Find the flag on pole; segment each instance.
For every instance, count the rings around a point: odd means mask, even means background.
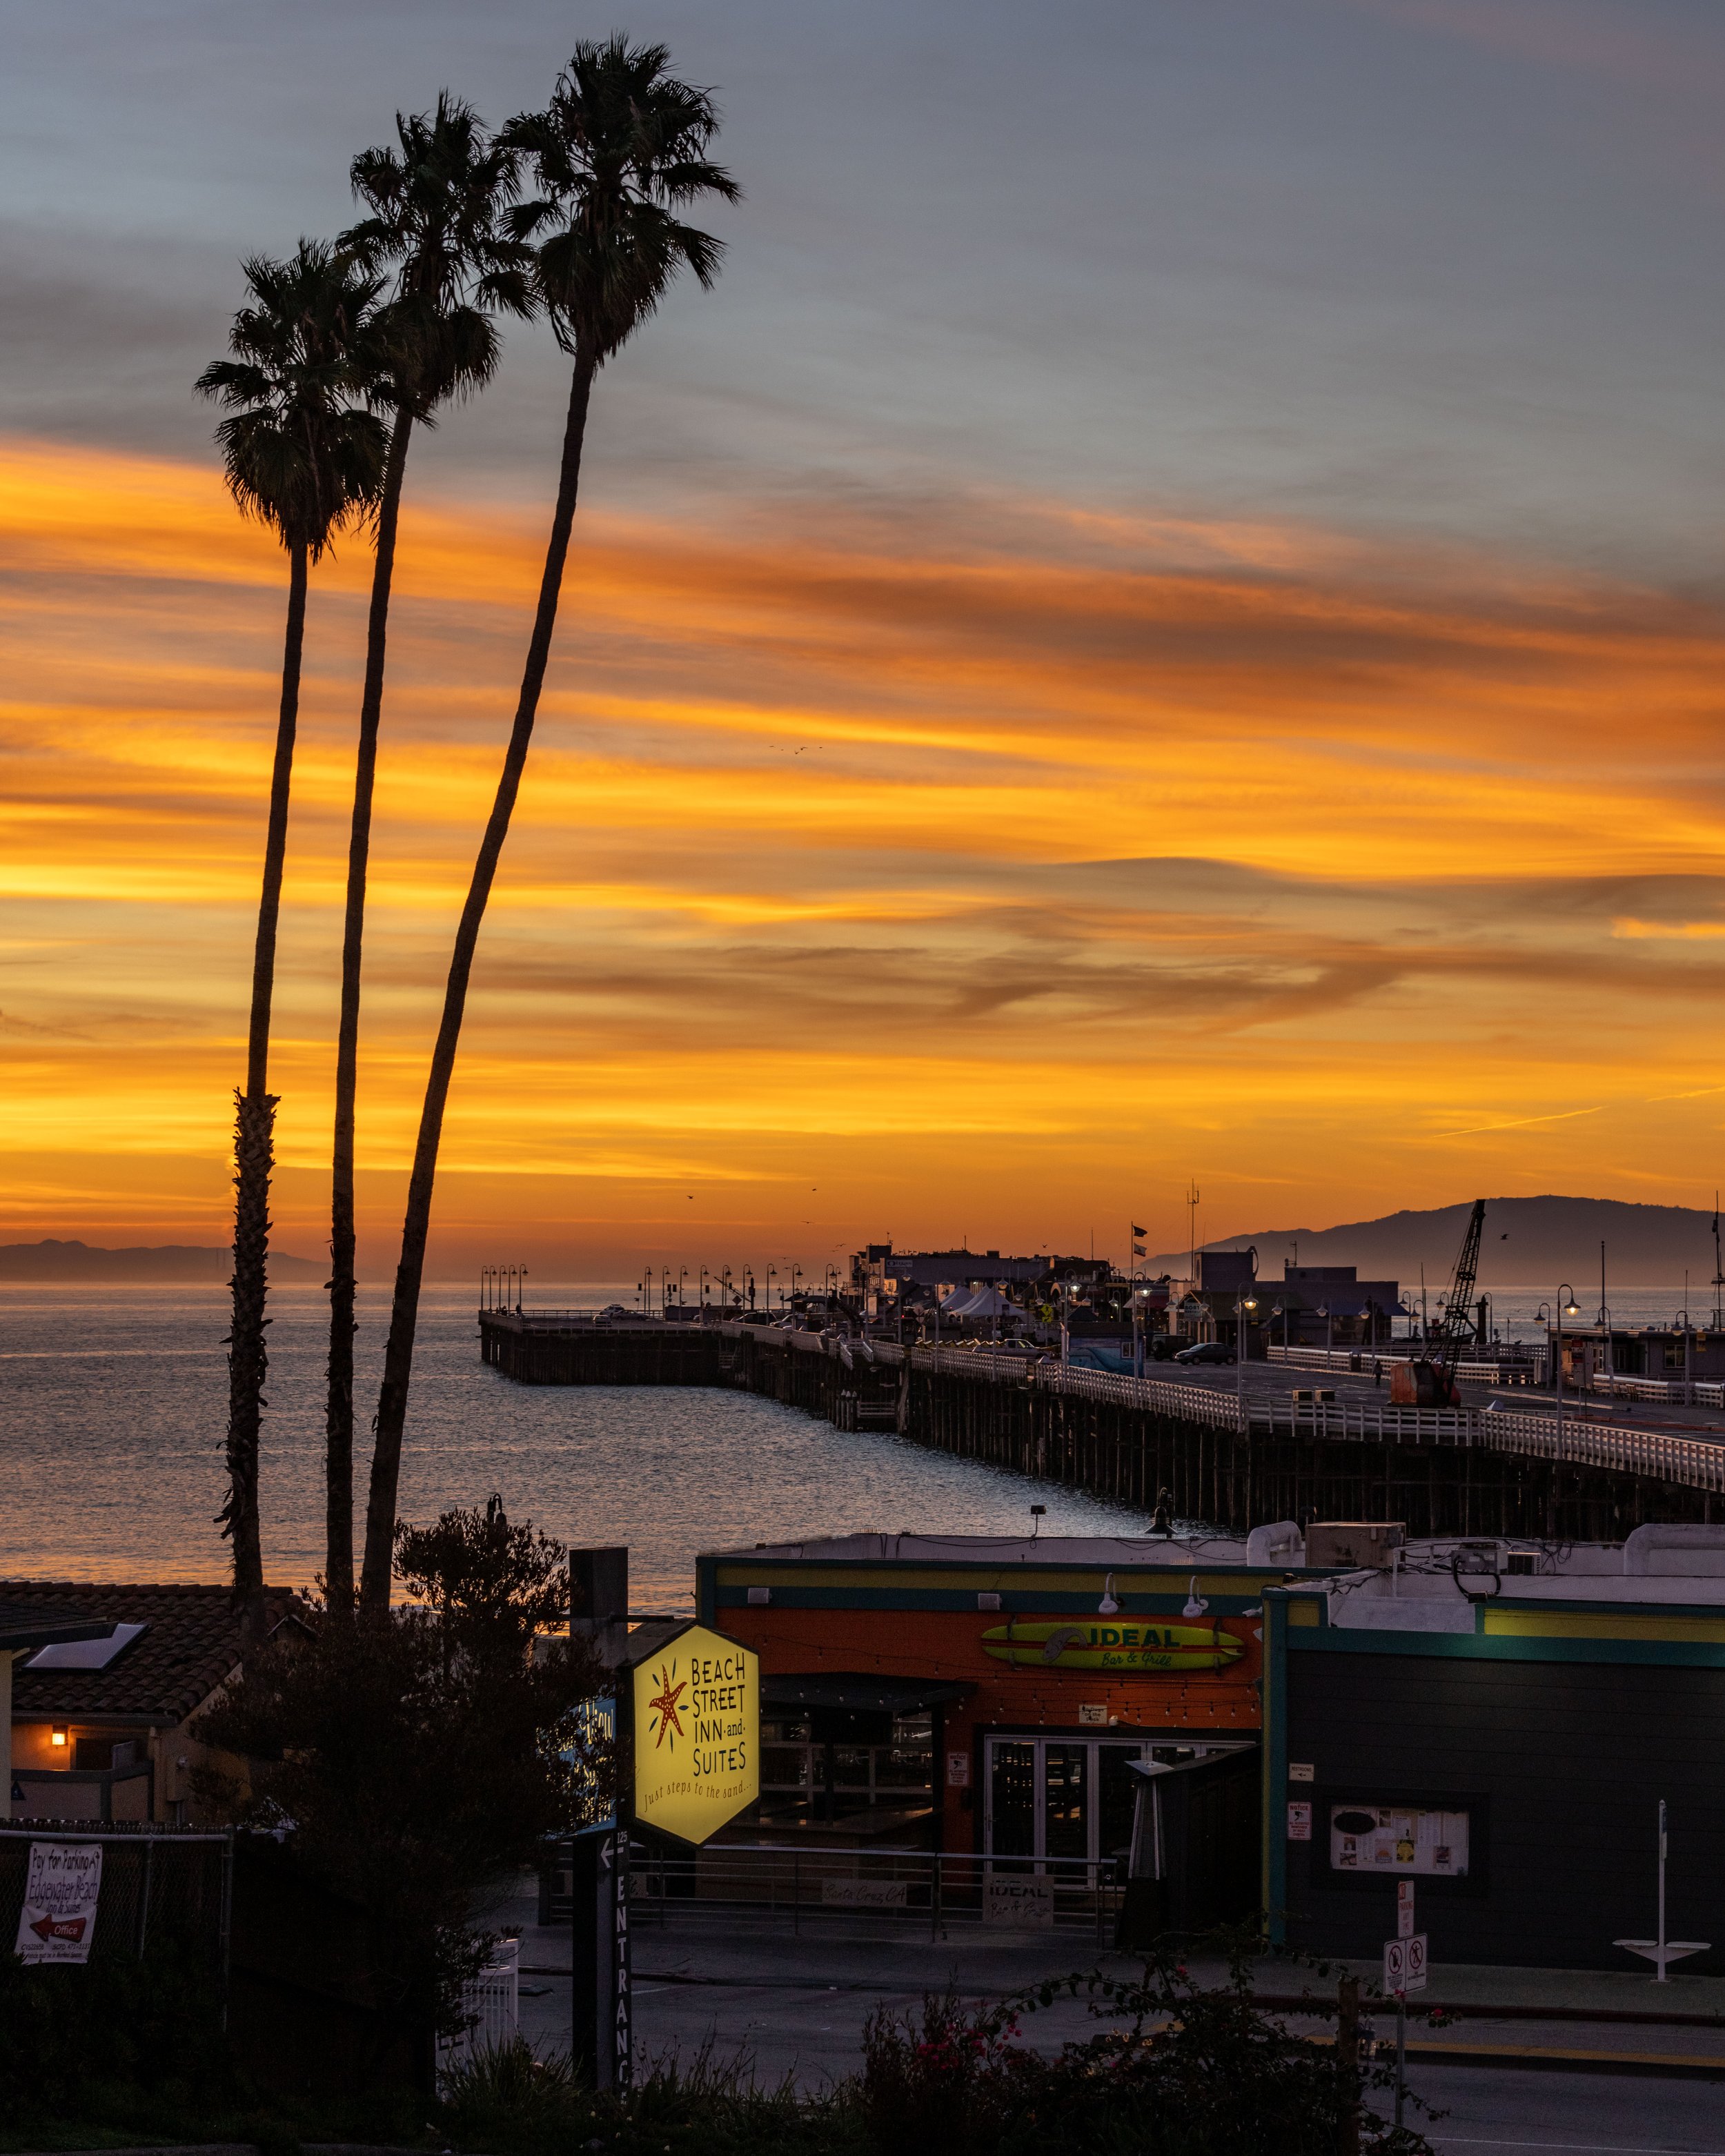
[[[1133,1238],[1145,1237],[1147,1234],[1147,1230],[1145,1227],[1133,1224],[1131,1228],[1131,1233]]]

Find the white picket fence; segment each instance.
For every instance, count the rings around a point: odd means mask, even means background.
[[[497,1942],[490,1963],[462,1989],[462,2009],[468,2025],[458,2036],[439,2040],[438,2066],[440,2075],[467,2065],[483,2052],[505,2047],[515,2041],[519,2031],[519,1940],[505,1938]]]

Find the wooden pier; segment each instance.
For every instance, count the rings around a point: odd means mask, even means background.
[[[953,1455],[1050,1481],[1148,1513],[1166,1491],[1178,1516],[1238,1532],[1276,1519],[1374,1518],[1404,1521],[1410,1533],[1618,1540],[1646,1520],[1708,1521],[1725,1490],[1725,1446],[1702,1438],[1566,1419],[1561,1438],[1550,1416],[1461,1409],[1399,1409],[1367,1397],[1314,1404],[1293,1396],[1121,1376],[1005,1353],[860,1341],[761,1325],[616,1321],[487,1310],[479,1313],[483,1358],[512,1379],[535,1384],[695,1385],[745,1390],[822,1417],[840,1430],[875,1429]]]

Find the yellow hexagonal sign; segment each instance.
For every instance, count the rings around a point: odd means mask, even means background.
[[[701,1845],[759,1797],[759,1656],[739,1643],[696,1623],[677,1634],[633,1669],[634,1719],[633,1809],[637,1823],[694,1845]]]

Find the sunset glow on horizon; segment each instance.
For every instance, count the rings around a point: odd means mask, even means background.
[[[1545,1188],[1693,1203],[1710,1178],[1721,1106],[1694,1009],[1719,988],[1721,803],[1711,739],[1725,638],[1710,607],[1540,562],[1382,547],[1310,526],[1076,517],[1050,501],[957,499],[897,518],[826,507],[722,523],[583,511],[542,726],[486,932],[445,1146],[438,1255],[455,1268],[501,1246],[588,1270],[707,1255],[820,1264],[865,1237],[1036,1248],[1117,1245],[1128,1209],[1168,1248],[1184,1240],[1180,1192],[1197,1175],[1211,1233]],[[4,849],[9,1101],[4,1239],[220,1240],[229,1094],[239,1070],[285,578],[279,550],[236,518],[212,465],[13,439],[0,447],[10,667]],[[409,493],[398,578],[372,887],[360,1136],[366,1264],[385,1268],[449,935],[496,767],[536,577],[542,512]],[[277,1009],[280,1246],[315,1255],[323,1233],[338,925],[367,548],[351,539],[314,580]]]
[[[1193,1178],[1204,1236],[1328,1224],[1486,1195],[1566,1193],[1704,1205],[1725,1175],[1719,991],[1725,983],[1725,589],[1716,355],[1725,336],[1725,23],[1677,0],[1341,0],[1156,10],[1096,0],[1075,39],[1034,7],[711,9],[655,0],[629,23],[720,101],[719,154],[744,192],[702,209],[727,251],[711,292],[685,277],[598,377],[545,703],[481,941],[439,1168],[433,1270],[514,1260],[546,1277],[634,1280],[644,1265],[828,1265],[868,1240],[1127,1255],[1128,1221],[1148,1222],[1152,1255],[1184,1248]],[[21,22],[12,75],[0,424],[0,1038],[6,1058],[0,1240],[223,1243],[279,683],[285,557],[226,495],[197,374],[224,346],[245,259],[351,220],[350,159],[450,87],[492,127],[543,99],[581,26],[540,0],[475,17],[441,0],[342,17],[249,8],[231,37],[175,0],[157,18],[94,0],[95,16]],[[551,507],[567,363],[545,326],[506,323],[495,379],[413,437],[392,608],[368,910],[358,1131],[362,1270],[388,1277],[451,937],[513,712]],[[280,1098],[275,1246],[316,1260],[326,1250],[339,938],[372,550],[349,533],[312,578],[270,1071]]]

